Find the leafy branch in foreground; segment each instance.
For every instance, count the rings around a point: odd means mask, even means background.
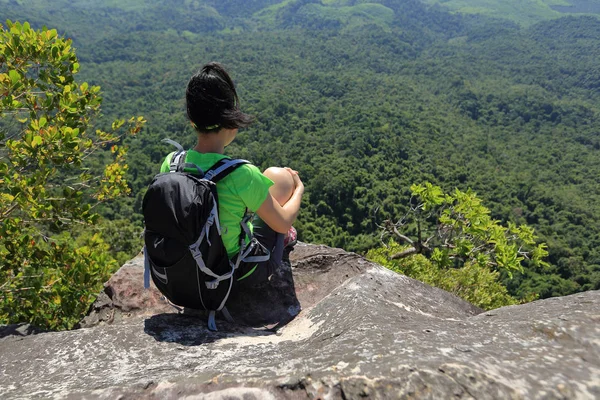
[[[0,313],[0,323],[29,321],[41,326],[54,329],[69,328],[75,323],[114,266],[114,260],[106,255],[106,244],[97,234],[89,238],[86,243],[75,244],[68,231],[71,226],[95,224],[99,217],[92,210],[98,204],[130,192],[124,177],[127,167],[124,160],[126,149],[118,144],[124,135],[137,133],[145,122],[142,117],[116,121],[109,132],[91,129],[91,122],[99,116],[101,103],[100,88],[86,83],[79,84],[74,80],[80,66],[70,40],[62,39],[55,30],[33,30],[26,21],[22,24],[7,21],[7,27],[0,25]],[[94,174],[89,156],[96,151],[110,147],[113,158],[102,172]]]
[[[502,272],[511,277],[514,271],[523,272],[523,263],[528,262],[531,266],[544,267],[548,264],[543,260],[548,254],[544,243],[537,244],[533,229],[525,225],[518,226],[509,222],[506,228],[500,222],[491,218],[489,210],[481,204],[481,200],[470,190],[464,192],[457,189],[451,194],[444,193],[441,188],[427,182],[422,185],[411,186],[412,195],[410,211],[398,222],[385,221],[382,231],[382,240],[387,237],[393,239],[381,248],[370,251],[367,256],[375,261],[407,275],[447,290],[483,308],[492,308],[517,302],[499,281]],[[405,232],[410,229],[414,232],[413,237]]]

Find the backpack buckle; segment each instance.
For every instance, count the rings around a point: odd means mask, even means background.
[[[215,172],[213,170],[209,170],[209,171],[205,173],[203,178],[207,180],[212,180],[213,176],[214,178]]]
[[[219,279],[212,281],[206,281],[205,283],[207,288],[211,290],[217,289],[219,284]]]

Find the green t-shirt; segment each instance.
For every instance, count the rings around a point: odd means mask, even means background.
[[[241,232],[240,223],[244,216],[247,209],[255,213],[265,200],[269,192],[269,188],[273,185],[273,181],[263,175],[255,165],[245,164],[238,168],[217,183],[217,188],[219,215],[223,241],[229,257],[233,257],[239,250],[239,239]],[[222,154],[214,153],[200,153],[194,150],[188,150],[186,157],[186,162],[195,164],[205,171],[220,160],[228,157]],[[161,167],[161,172],[168,172],[173,153],[170,153],[164,161]]]

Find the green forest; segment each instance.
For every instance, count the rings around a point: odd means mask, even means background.
[[[147,121],[139,133],[119,137],[117,145],[126,150],[128,195],[95,207],[102,217],[92,228],[68,228],[77,240],[101,240],[119,264],[134,256],[141,247],[141,201],[146,187],[171,149],[160,140],[168,137],[190,147],[196,138],[184,112],[185,83],[204,62],[219,61],[229,69],[238,88],[243,110],[256,116],[256,124],[240,132],[226,154],[247,159],[260,167],[288,166],[298,170],[306,187],[302,211],[296,224],[300,241],[330,245],[363,254],[380,247],[383,221],[402,219],[411,209],[411,185],[429,182],[448,192],[473,190],[489,210],[492,218],[503,224],[525,224],[534,228],[540,242],[547,243],[547,268],[525,264],[524,270],[499,276],[512,297],[523,300],[565,295],[600,287],[600,1],[557,1],[503,2],[507,12],[490,12],[497,1],[474,2],[399,0],[119,0],[55,0],[0,0],[0,21],[28,21],[33,29],[51,28],[72,41],[80,64],[76,80],[101,87],[102,107],[93,127],[109,130],[113,120],[142,116]],[[89,157],[91,170],[107,163],[112,153],[107,149]],[[12,123],[3,120],[0,128],[9,132]],[[407,233],[414,235],[415,226],[406,225]]]

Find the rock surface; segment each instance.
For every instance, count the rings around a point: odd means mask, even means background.
[[[427,399],[453,398],[568,399],[600,398],[600,292],[595,291],[484,312],[450,294],[392,272],[352,254],[322,246],[298,245],[292,255],[293,282],[298,299],[286,290],[292,284],[288,270],[282,270],[269,287],[240,295],[230,307],[238,325],[218,321],[220,332],[208,332],[205,318],[177,313],[154,292],[141,290],[142,260],[136,257],[107,282],[105,291],[81,325],[87,329],[24,336],[11,334],[0,339],[0,398],[79,398],[297,399],[304,398],[343,399],[365,398],[380,399],[410,398]]]

